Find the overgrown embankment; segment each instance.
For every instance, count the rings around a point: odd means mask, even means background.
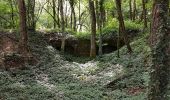
[[[29,43],[31,50],[33,54],[37,59],[38,62],[35,66],[27,65],[25,69],[21,70],[15,70],[11,72],[0,70],[0,98],[7,100],[15,99],[38,100],[111,100],[115,99],[122,100],[145,100],[146,94],[146,89],[148,81],[148,76],[147,69],[149,65],[150,54],[150,50],[146,43],[146,36],[144,35],[139,37],[135,39],[137,41],[132,42],[133,53],[130,55],[126,53],[126,48],[124,47],[120,49],[120,53],[121,57],[117,59],[117,51],[113,53],[104,55],[95,59],[90,59],[85,62],[83,58],[77,58],[79,62],[71,56],[65,55],[61,55],[59,51],[55,50],[52,46],[49,46],[45,39],[41,34],[37,33],[30,33],[30,38]],[[110,89],[108,84],[118,79],[120,80],[111,85],[115,88]],[[131,74],[127,78],[119,78],[124,76]]]

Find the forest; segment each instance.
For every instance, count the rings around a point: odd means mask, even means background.
[[[170,0],[0,0],[0,100],[170,100]]]

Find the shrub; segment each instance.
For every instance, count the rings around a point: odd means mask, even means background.
[[[105,27],[102,29],[102,33],[105,34],[113,33],[116,34],[118,32],[119,28],[119,23],[117,19],[115,18],[113,18],[113,19],[107,22]],[[143,25],[141,23],[132,21],[130,20],[125,20],[125,24],[126,30],[140,30],[142,26],[143,28]]]

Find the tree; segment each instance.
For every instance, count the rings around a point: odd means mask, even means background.
[[[53,18],[54,22],[53,20],[54,24],[53,22],[54,26],[53,26],[55,30],[56,26],[56,4],[55,0],[52,0],[53,7],[52,5],[53,13]]]
[[[27,0],[27,24],[28,30],[36,31],[35,30],[36,26],[35,17],[35,0]]]
[[[19,15],[20,25],[19,23],[20,27],[20,46],[21,52],[23,52],[27,51],[28,47],[27,45],[28,41],[28,36],[26,26],[26,9],[24,0],[18,0]]]
[[[150,80],[149,91],[148,100],[168,100],[167,97],[167,89],[169,72],[170,62],[170,55],[169,57],[170,51],[170,41],[169,43],[170,37],[170,32],[168,28],[168,20],[167,22],[168,14],[169,0],[154,0],[153,6],[152,21],[152,26],[151,31],[150,42],[152,50],[152,63],[153,63],[151,67]]]
[[[99,15],[100,17],[99,10],[99,1],[97,0],[95,0],[95,7],[96,19],[96,23],[97,27],[96,27],[98,31],[99,27],[99,23],[100,25],[99,19],[100,21],[99,17],[100,19]]]
[[[132,16],[133,15],[132,10],[132,0],[129,0],[129,17],[131,21],[133,19]]]
[[[65,24],[66,29],[68,26],[68,16],[67,18],[68,7],[67,0],[64,0],[64,5],[65,5],[64,9],[66,10],[64,12]]]
[[[99,0],[99,16],[98,14],[99,18],[98,20],[99,34],[99,51],[98,51],[100,56],[101,55],[103,54],[102,47],[102,29],[104,26],[104,14],[103,16],[104,8],[103,6],[104,0]]]
[[[80,1],[82,0],[79,0],[79,6],[78,4],[79,8],[78,6],[79,12],[78,11],[79,15],[78,13],[79,17],[79,27],[81,24],[81,13],[80,15],[81,11],[81,6],[80,8],[81,4],[80,6],[81,2]],[[81,27],[79,30],[80,33],[81,29]]]
[[[57,15],[56,13],[56,2],[57,1],[53,0],[52,1],[52,15],[49,8],[51,3],[50,1],[47,1],[48,6],[47,4],[47,10],[44,6],[43,9],[52,17],[53,21],[53,28],[55,29],[56,28],[56,24],[58,24],[59,29],[60,28],[59,24],[60,26],[59,21],[60,21],[59,16],[59,11]],[[56,19],[56,15],[58,18],[59,19]]]
[[[142,14],[144,21],[144,29],[147,28],[147,19],[146,14],[147,16],[146,4],[146,0],[142,0],[142,2],[143,14]]]
[[[61,47],[61,51],[64,52],[65,48],[65,42],[66,38],[65,34],[66,36],[65,31],[65,25],[64,18],[63,5],[63,0],[60,0],[59,4],[60,2],[59,6],[60,4],[60,12],[61,22],[61,26],[62,30],[61,28],[63,36],[62,41]]]
[[[133,0],[133,9],[132,20],[134,21],[136,18],[136,0]]]
[[[56,0],[58,1],[57,14],[58,12],[57,16],[57,20],[58,28],[60,28],[60,2],[59,4],[60,0]]]
[[[9,0],[11,11],[11,27],[14,28],[14,23],[15,25],[14,18],[14,13],[13,0]]]
[[[115,0],[116,2],[116,4],[118,16],[119,23],[120,33],[122,33],[124,39],[124,43],[125,43],[130,54],[132,51],[128,38],[125,28],[124,20],[123,17],[121,7],[121,0]]]
[[[93,0],[89,0],[89,8],[91,23],[91,44],[90,57],[96,57],[96,41],[95,43],[96,39],[95,41],[96,35],[96,15],[95,11],[94,2]]]
[[[69,0],[70,5],[71,9],[71,29],[72,27],[73,26],[73,30],[76,31],[76,16],[74,7],[75,3],[74,5],[75,0]],[[72,20],[74,17],[73,25],[72,24]]]

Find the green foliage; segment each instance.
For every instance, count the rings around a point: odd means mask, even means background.
[[[10,12],[10,9],[8,8],[10,8],[8,4],[9,3],[3,0],[0,0],[0,14],[5,14]]]
[[[141,30],[142,27],[143,29],[143,24],[139,22],[135,22],[130,20],[126,20],[125,22],[125,26],[127,30]]]
[[[98,89],[101,87],[96,87],[96,86],[94,87],[86,84],[80,83],[82,84],[73,83],[69,83],[71,84],[64,84],[58,87],[60,88],[60,89],[65,91],[65,100],[102,100],[103,98],[102,91]]]
[[[119,27],[118,23],[119,24],[117,19],[115,18],[111,19],[108,23],[107,21],[106,25],[102,30],[102,34],[106,34],[114,32],[118,32]]]
[[[117,90],[113,91],[109,91],[109,93],[107,94],[109,97],[109,98],[105,100],[113,100],[111,99],[116,100],[146,100],[146,93],[142,93],[138,95],[127,95],[126,91],[120,90]]]
[[[38,33],[29,33],[29,43],[30,49],[34,56],[37,58],[38,62],[35,66],[28,65],[24,70],[17,70],[10,72],[0,70],[0,99],[11,100],[29,99],[30,100],[62,100],[60,99],[69,100],[133,100],[146,100],[146,93],[141,92],[136,95],[129,95],[127,92],[127,88],[136,87],[148,87],[149,76],[147,71],[147,67],[150,66],[149,60],[150,58],[150,48],[147,46],[146,41],[147,36],[148,35],[144,34],[134,40],[137,40],[131,43],[133,51],[131,55],[127,54],[126,47],[121,47],[120,52],[121,57],[117,59],[117,51],[113,53],[104,55],[97,58],[93,61],[100,62],[93,66],[97,68],[92,67],[86,69],[89,72],[83,72],[79,64],[83,64],[93,59],[86,57],[77,57],[70,55],[62,55],[56,50],[45,42],[43,37]],[[107,12],[107,20],[105,26],[102,30],[103,38],[105,34],[109,36],[108,37],[117,35],[119,28],[119,24],[116,18],[116,9],[115,5],[114,0],[105,0],[104,7]],[[42,29],[48,32],[59,32],[62,30],[58,28],[53,29],[53,20],[51,16],[42,9],[42,12],[39,17],[36,24],[38,29]],[[126,30],[140,30],[143,28],[143,24],[139,22],[129,20],[129,0],[122,0],[122,10],[124,17]],[[2,28],[9,28],[11,23],[9,23],[11,13],[10,6],[6,0],[0,0],[0,16],[2,16],[8,20],[1,19],[0,21]],[[121,80],[116,83],[120,88],[113,91],[103,88],[108,81],[112,81],[122,75],[130,74],[134,74],[127,78]],[[90,39],[90,33],[88,29],[84,32],[75,32],[70,29],[69,23],[70,19],[68,18],[68,25],[65,31],[70,34],[71,34],[80,39]],[[115,71],[113,67],[118,64],[122,66],[123,72],[119,75],[111,77],[102,77],[101,72],[103,75],[107,74],[106,71]],[[90,21],[89,20],[88,13],[84,13],[86,14],[81,18],[86,18],[84,24],[89,30],[90,24],[89,26]],[[137,17],[139,17],[141,13],[141,0],[137,0]],[[19,25],[18,18],[17,7],[14,7],[15,19],[15,26]],[[83,0],[81,6],[82,4],[82,12],[87,10],[88,0]],[[94,82],[93,81],[85,81],[86,78],[91,76],[97,77]],[[151,9],[152,4],[150,0],[146,8]],[[41,2],[37,2],[36,8],[40,8],[42,7],[37,5]],[[75,4],[76,8],[78,4],[78,0],[76,0]],[[52,8],[49,8],[49,11],[52,15]],[[71,16],[66,14],[65,18]],[[123,85],[126,85],[126,88],[122,88]],[[78,18],[77,10],[76,12],[76,17]],[[99,35],[99,32],[96,34]],[[47,7],[46,5],[43,7]]]
[[[12,28],[11,12],[11,9],[10,2],[7,0],[0,0],[0,27],[3,28],[7,29]],[[17,10],[14,6],[13,8],[14,18],[14,22],[18,22],[18,16],[14,14],[18,13],[17,12]],[[13,26],[18,26],[18,24],[17,24]]]
[[[76,37],[78,37],[80,39],[90,39],[90,35],[92,35],[88,32],[78,32],[76,33]]]
[[[105,27],[102,29],[102,33],[104,37],[109,37],[107,38],[114,36],[116,36],[118,33],[119,27],[119,23],[117,19],[115,18],[112,19],[108,22],[107,22]],[[125,26],[126,30],[136,30],[140,31],[141,29],[142,26],[143,28],[143,24],[139,23],[140,22],[136,22],[129,20],[125,20]],[[99,31],[98,34],[96,35],[99,35]]]
[[[90,39],[90,34],[91,36],[90,32],[76,32],[68,28],[67,30],[66,28],[66,31],[67,33],[72,35],[79,39]]]
[[[146,40],[148,36],[148,33],[146,33],[135,39],[137,41],[132,42],[131,45],[133,49],[133,53],[130,55],[129,55],[126,53],[127,51],[126,47],[122,47],[120,50],[120,58],[117,58],[117,52],[111,53],[112,54],[107,54],[103,56],[96,59],[97,60],[101,61],[100,62],[98,65],[99,67],[96,71],[96,73],[100,72],[103,70],[105,70],[110,67],[114,64],[119,64],[123,66],[124,68],[124,74],[131,74],[133,75],[129,77],[121,80],[122,81],[117,82],[117,85],[120,86],[126,86],[126,88],[135,87],[146,87],[148,86],[149,78],[149,74],[147,70],[148,70],[149,66],[151,66],[150,62],[151,56],[151,51],[147,44],[146,45]],[[123,92],[119,92],[116,96],[112,96],[117,98],[114,99],[129,100],[145,100],[146,96],[146,93],[142,93],[136,96],[128,96],[127,94],[123,94]],[[109,94],[111,95],[115,95],[115,92],[118,90],[116,90]],[[127,89],[122,89],[125,90]],[[147,61],[149,62],[146,62]]]
[[[115,1],[105,0],[104,5],[105,9],[112,11],[113,9],[114,7],[115,9],[115,5],[114,4],[113,6],[114,2]]]
[[[73,99],[74,100],[92,100],[90,99],[98,100],[102,99],[102,92],[98,86],[94,86],[93,84],[85,83],[82,82],[73,76],[75,72],[74,66],[63,57],[65,55],[60,55],[60,53],[56,50],[50,46],[44,41],[42,36],[38,33],[29,33],[29,43],[31,50],[33,54],[38,60],[39,61],[37,65],[33,66],[29,65],[23,70],[14,70],[13,72],[9,72],[1,70],[0,71],[0,98],[7,100],[17,100],[21,99],[38,100],[58,100],[62,99],[67,100]],[[46,79],[47,76],[47,81]]]
[[[51,29],[53,28],[53,24],[54,22],[52,16],[53,16],[52,7],[51,5],[46,4],[44,0],[40,0],[42,1],[37,1],[35,5],[35,13],[36,27],[38,29]],[[0,16],[6,19],[7,20],[5,20],[1,18],[1,27],[4,28],[11,28],[11,12],[10,1],[6,0],[0,0]],[[107,14],[107,18],[106,23],[111,22],[109,21],[113,19],[111,18],[116,18],[116,8],[115,1],[113,0],[104,0],[104,9],[105,9]],[[85,13],[81,15],[81,19],[83,23],[83,28],[86,29],[84,28],[90,29],[90,20],[88,9],[88,0],[83,0],[85,1],[81,1],[81,7],[80,11],[81,13],[83,12]],[[124,16],[125,20],[129,20],[129,0],[123,0],[122,3],[122,12]],[[15,28],[18,28],[19,21],[18,14],[18,10],[17,3],[16,1],[12,1],[13,8],[14,12],[14,23]],[[137,20],[140,20],[140,18],[142,10],[142,4],[141,0],[136,0],[137,12],[136,11]],[[148,19],[152,18],[151,17],[152,5],[153,4],[152,0],[148,0],[146,4],[146,6],[148,14]],[[67,28],[70,28],[71,19],[70,18],[70,13],[68,10],[66,14],[64,11],[65,18],[67,18]],[[77,10],[78,10],[79,1],[77,0],[74,1],[75,6],[75,10]],[[79,16],[78,11],[75,11],[77,20]],[[52,4],[51,0],[49,4]],[[43,9],[44,7],[46,10]],[[64,7],[66,7],[65,4]],[[57,17],[56,20],[58,20]],[[27,2],[26,5],[27,7]],[[78,24],[78,19],[77,22]],[[108,28],[107,25],[106,27]],[[69,5],[68,3],[67,5]],[[41,10],[42,9],[42,12]],[[85,26],[87,27],[84,27]]]
[[[35,66],[28,65],[24,70],[16,70],[12,72],[9,72],[1,70],[0,73],[0,98],[9,100],[13,99],[15,100],[22,99],[45,100],[54,100],[54,99],[58,100],[62,99],[67,100],[108,100],[112,99],[119,100],[145,100],[146,93],[141,92],[136,95],[129,95],[126,88],[121,90],[117,89],[113,91],[104,88],[102,81],[104,80],[104,84],[106,84],[106,81],[115,79],[119,76],[109,77],[104,77],[100,79],[96,79],[96,81],[84,81],[88,76],[92,76],[101,77],[101,73],[112,66],[119,64],[123,66],[123,74],[133,73],[134,74],[130,77],[117,82],[118,86],[126,85],[128,88],[141,86],[139,87],[146,87],[149,81],[147,69],[147,59],[150,59],[150,49],[146,43],[147,34],[144,34],[139,37],[135,41],[131,43],[133,49],[133,53],[129,56],[126,52],[126,47],[122,47],[120,50],[121,58],[117,58],[117,52],[112,53],[101,56],[94,60],[98,62],[95,68],[92,65],[92,68],[87,68],[88,73],[82,71],[78,64],[72,63],[74,62],[83,64],[92,59],[90,58],[76,57],[69,55],[62,55],[56,50],[52,47],[47,44],[43,39],[42,35],[38,33],[29,33],[29,41],[30,49],[33,54],[39,61]],[[114,71],[114,69],[109,69],[109,71]]]
[[[45,28],[49,29],[52,29],[53,27],[53,20],[51,16],[47,14],[42,14],[37,23],[37,28],[40,29],[47,29]]]

